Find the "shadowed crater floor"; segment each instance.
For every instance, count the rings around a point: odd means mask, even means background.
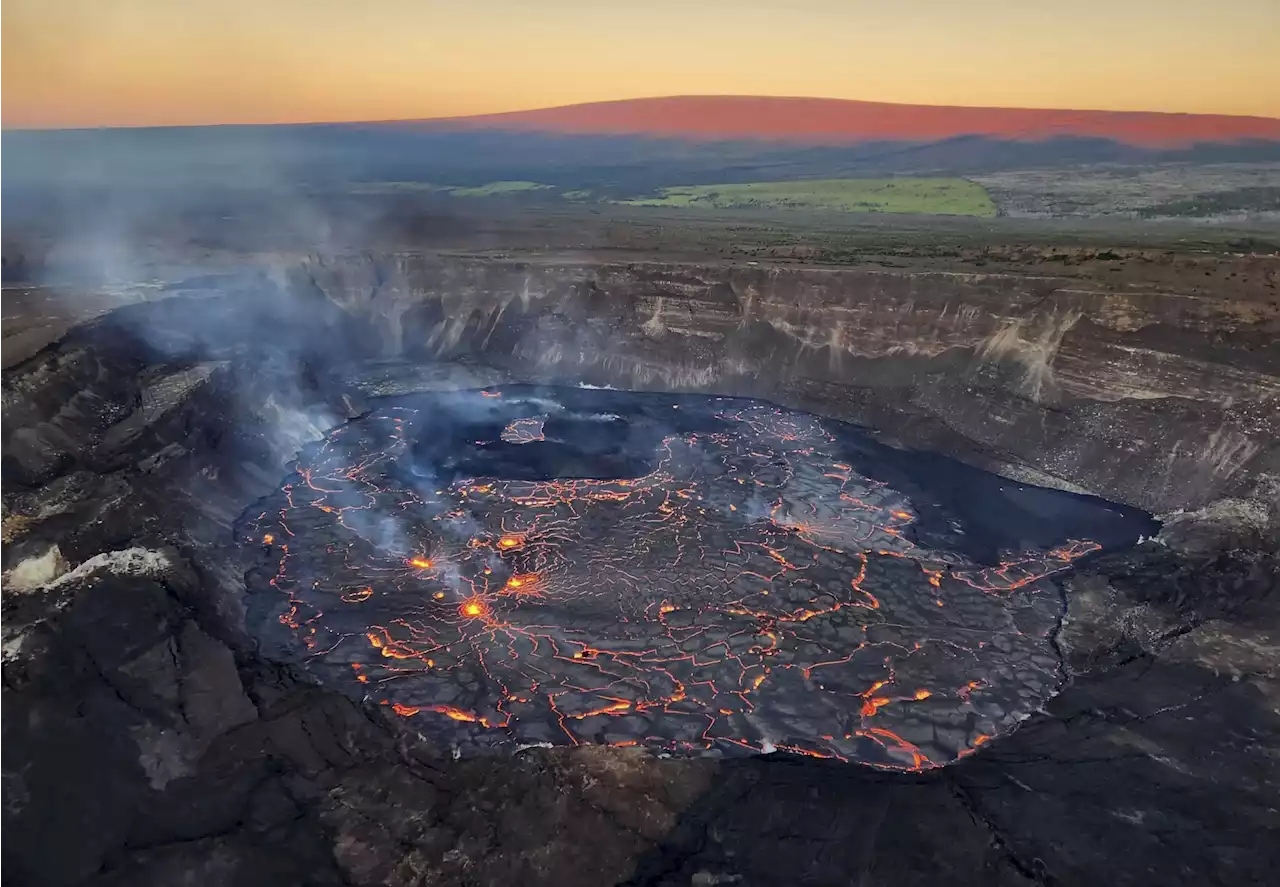
[[[940,457],[889,449],[854,427],[747,399],[515,386],[390,399],[307,450],[278,492],[247,511],[238,532],[261,555],[247,577],[253,624],[269,657],[302,663],[319,680],[392,707],[424,733],[465,750],[516,744],[610,744],[685,753],[753,753],[778,749],[896,769],[944,766],[1007,731],[1054,696],[1064,679],[1056,639],[1064,608],[1059,578],[1079,559],[1101,549],[1127,546],[1156,528],[1147,514],[1096,499],[1020,485]]]

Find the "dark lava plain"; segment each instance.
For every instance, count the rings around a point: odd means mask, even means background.
[[[854,427],[749,399],[513,386],[388,400],[305,451],[278,493],[250,509],[239,533],[262,557],[247,578],[261,641],[270,656],[300,661],[318,678],[390,707],[426,734],[464,749],[514,744],[643,746],[670,752],[754,753],[782,750],[903,770],[929,769],[962,758],[1041,708],[1065,680],[1056,637],[1065,608],[1058,577],[1086,554],[1134,543],[1157,526],[1146,514],[1100,500],[1020,485],[943,458],[889,449]]]

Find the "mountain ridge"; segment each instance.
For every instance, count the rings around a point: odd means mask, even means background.
[[[901,104],[829,98],[694,95],[615,100],[492,114],[382,122],[435,130],[495,130],[573,135],[620,135],[662,137],[701,141],[753,140],[818,145],[846,145],[880,141],[934,142],[968,135],[1013,141],[1040,142],[1063,137],[1102,138],[1141,148],[1175,148],[1204,143],[1280,141],[1280,118],[1148,111],[1112,111]]]

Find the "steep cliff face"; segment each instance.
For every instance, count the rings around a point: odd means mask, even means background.
[[[862,268],[839,269],[703,264],[564,262],[363,255],[306,261],[286,272],[287,287],[305,298],[323,296],[371,327],[382,356],[440,360],[468,358],[504,369],[518,378],[575,382],[633,389],[692,391],[759,396],[874,427],[908,445],[939,448],[1025,478],[1075,487],[1159,512],[1199,508],[1222,497],[1273,503],[1280,490],[1280,410],[1280,304],[1265,281],[1276,269],[1253,269],[1260,286],[1223,298],[1134,283],[1109,287],[1065,276]]]

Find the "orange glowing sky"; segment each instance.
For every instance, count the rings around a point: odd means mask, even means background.
[[[1275,0],[895,0],[796,0],[766,3],[749,0],[653,0],[637,3],[578,0],[438,2],[434,0],[9,0],[3,4],[3,123],[10,127],[140,125],[390,119],[464,115],[633,97],[690,94],[819,96],[909,103],[1173,111],[1280,116],[1280,3]]]

